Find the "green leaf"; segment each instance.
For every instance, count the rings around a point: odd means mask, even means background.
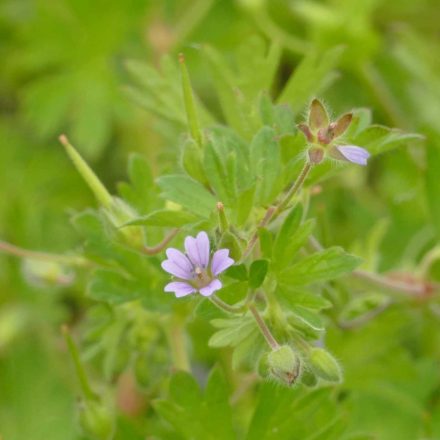
[[[210,339],[208,343],[210,347],[216,348],[230,346],[234,347],[239,343],[255,329],[255,324],[252,318],[248,316],[243,318],[221,319],[215,319],[210,322],[215,327],[220,329]]]
[[[205,417],[207,421],[207,432],[210,432],[214,438],[228,440],[236,438],[232,422],[232,412],[229,403],[229,387],[220,368],[218,366],[213,368],[209,375],[205,391],[205,396],[203,408]]]
[[[190,374],[183,372],[175,373],[171,379],[170,386],[170,394],[167,400],[159,400],[154,402],[154,407],[158,414],[171,424],[178,434],[187,440],[203,439],[212,440],[229,440],[236,437],[233,428],[231,409],[229,405],[229,389],[222,373],[219,368],[214,368],[210,373],[204,394],[202,394],[196,381]]]
[[[249,271],[249,284],[250,288],[255,289],[261,286],[265,279],[268,269],[269,265],[267,260],[256,260],[252,262]]]
[[[268,229],[261,227],[258,229],[259,243],[261,252],[263,257],[270,260],[272,258],[273,250],[273,235]]]
[[[320,331],[324,330],[324,325],[321,316],[315,311],[305,308],[299,306],[295,306],[290,309],[293,314],[302,322],[314,330]]]
[[[98,269],[94,273],[87,287],[87,295],[93,299],[106,302],[110,304],[118,304],[133,300],[140,297],[142,292],[133,280],[130,280],[114,271],[102,269]]]
[[[227,269],[228,270],[224,274],[234,279],[241,281],[246,281],[248,278],[247,268],[246,268],[245,264],[241,264],[237,265],[234,265]]]
[[[424,137],[418,134],[412,133],[407,133],[398,129],[393,129],[380,125],[371,125],[352,139],[350,139],[350,143],[366,148],[372,155],[383,153],[397,147],[406,145],[411,142],[416,141],[420,141],[424,139]]]
[[[275,130],[269,127],[264,127],[253,137],[250,147],[251,169],[255,176],[257,182],[255,198],[256,202],[261,206],[271,203],[276,195],[279,191],[281,182],[281,165],[280,148],[276,138]]]
[[[187,225],[195,222],[199,219],[192,214],[188,213],[184,211],[166,210],[158,210],[150,214],[131,220],[120,227],[139,225],[140,226],[149,226],[172,227],[178,227]]]
[[[315,226],[315,219],[310,219],[295,228],[295,218],[292,214],[292,218],[287,217],[276,239],[274,249],[274,262],[276,270],[280,270],[286,267],[292,260],[301,248],[307,241]],[[302,209],[298,210],[302,212]]]
[[[426,195],[432,221],[440,237],[440,144],[432,144],[430,141],[427,145],[427,167],[425,181]]]
[[[295,307],[299,306],[303,308],[314,310],[319,310],[326,309],[332,307],[332,303],[324,298],[323,299],[322,295],[317,293],[303,290],[299,290],[295,288],[290,289],[288,288],[280,288],[276,290],[276,295],[284,305],[286,305],[289,309]]]
[[[128,167],[128,173],[130,180],[130,185],[124,182],[118,186],[119,192],[123,198],[125,200],[131,205],[135,206],[140,213],[144,213],[148,211],[157,199],[156,192],[156,187],[154,183],[152,172],[149,164],[145,158],[138,154],[131,154],[129,158]]]
[[[334,78],[332,71],[337,64],[343,51],[342,47],[336,47],[324,53],[320,53],[317,51],[313,51],[305,57],[297,67],[287,83],[278,100],[281,103],[289,103],[295,113],[301,111],[311,97],[320,93]]]
[[[307,257],[280,273],[278,278],[280,283],[294,286],[298,286],[327,281],[351,272],[361,263],[361,259],[347,253],[340,247],[333,247],[320,252],[316,253]]]
[[[158,178],[157,182],[162,191],[162,197],[172,201],[181,205],[193,213],[202,217],[208,218],[215,209],[217,200],[213,195],[209,192],[199,183],[186,176],[180,175],[169,175]]]

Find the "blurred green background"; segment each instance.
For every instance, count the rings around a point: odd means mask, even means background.
[[[58,134],[66,133],[112,192],[118,182],[125,179],[128,153],[136,150],[149,160],[156,175],[177,163],[177,139],[183,129],[181,122],[142,108],[129,98],[127,61],[141,60],[158,69],[165,53],[176,59],[179,52],[185,53],[194,88],[212,113],[219,116],[219,107],[200,47],[208,42],[229,58],[241,41],[256,34],[268,40],[276,39],[283,45],[282,68],[272,94],[276,94],[306,53],[342,45],[345,50],[328,85],[317,91],[337,114],[355,107],[371,107],[374,121],[423,134],[427,140],[374,159],[363,183],[355,170],[347,172],[336,182],[328,182],[332,190],[316,197],[313,209],[320,217],[321,236],[329,243],[356,249],[360,230],[367,233],[379,218],[387,223],[378,266],[384,270],[397,266],[412,271],[426,252],[437,244],[440,231],[440,41],[439,29],[440,11],[438,0],[330,0],[326,1],[236,0],[125,0],[1,0],[0,11],[0,239],[28,249],[62,253],[75,248],[81,242],[70,223],[70,214],[96,203],[57,141]],[[59,440],[79,438],[74,427],[75,383],[59,330],[60,323],[81,320],[89,303],[83,296],[81,273],[78,282],[64,286],[59,282],[41,282],[33,269],[17,258],[0,254],[0,433],[5,440]],[[358,391],[352,423],[375,433],[381,439],[417,439],[422,425],[427,426],[426,438],[440,438],[440,416],[429,415],[421,402],[430,399],[439,414],[439,325],[432,317],[423,324],[423,310],[398,310],[363,331],[362,335],[331,333],[335,352],[347,369],[357,368],[356,378],[347,377],[348,385]],[[424,356],[415,363],[401,344],[400,334],[409,335],[404,344],[426,342]],[[429,269],[432,277],[439,278],[440,266],[435,261]],[[387,372],[376,370],[386,363]],[[378,350],[377,338],[384,342]]]

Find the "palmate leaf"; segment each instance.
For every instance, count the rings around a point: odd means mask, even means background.
[[[154,182],[152,171],[149,163],[144,157],[138,154],[131,154],[129,158],[128,167],[128,173],[130,180],[130,184],[123,182],[118,185],[118,189],[120,194],[130,205],[135,207],[137,211],[141,214],[147,213],[152,208],[158,204],[157,188]]]
[[[232,412],[228,402],[229,393],[228,386],[220,369],[215,367],[211,372],[204,392],[201,391],[193,376],[185,372],[177,372],[171,377],[169,398],[155,401],[154,408],[159,415],[169,423],[182,438],[190,440],[200,439],[217,440],[230,440],[236,438],[232,421]]]
[[[208,64],[218,94],[221,107],[228,125],[232,127],[244,138],[249,139],[253,134],[258,125],[253,109],[256,104],[259,93],[263,90],[269,91],[271,87],[279,62],[281,53],[280,46],[274,42],[268,50],[262,39],[258,37],[252,37],[239,46],[234,58],[239,71],[234,71],[221,55],[211,47],[205,47],[203,51],[204,57]]]
[[[162,190],[162,197],[172,201],[181,205],[189,211],[199,216],[208,218],[215,209],[218,200],[207,190],[199,183],[189,177],[182,175],[169,175],[158,178],[157,183]]]
[[[285,388],[269,382],[259,384],[258,402],[247,432],[246,440],[295,440],[316,439],[339,440],[345,429],[345,424],[342,418],[344,414],[343,410],[334,397],[331,389],[327,388],[309,391],[303,388]]]
[[[271,203],[280,190],[282,182],[281,163],[280,147],[276,139],[276,134],[275,130],[269,127],[264,127],[256,133],[251,142],[250,147],[251,169],[254,174],[257,184],[256,186],[255,201],[258,205],[263,206],[266,204]]]
[[[361,263],[361,259],[347,253],[340,247],[333,247],[320,252],[316,253],[307,257],[290,267],[282,271],[278,276],[279,283],[283,285],[299,286],[327,281],[336,278],[352,271]]]

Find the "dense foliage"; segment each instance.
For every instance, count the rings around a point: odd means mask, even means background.
[[[436,23],[440,17],[436,2],[381,2],[377,0],[291,1],[238,0],[100,1],[5,0],[0,6],[0,53],[6,62],[0,73],[0,148],[2,199],[0,214],[0,434],[5,440],[136,439],[434,439],[440,438],[439,306],[440,274],[440,82]]]

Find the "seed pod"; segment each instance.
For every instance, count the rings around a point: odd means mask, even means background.
[[[203,184],[207,184],[207,180],[204,169],[203,170],[202,150],[192,139],[188,139],[185,143],[183,147],[181,160],[182,162],[182,166],[189,176]]]

